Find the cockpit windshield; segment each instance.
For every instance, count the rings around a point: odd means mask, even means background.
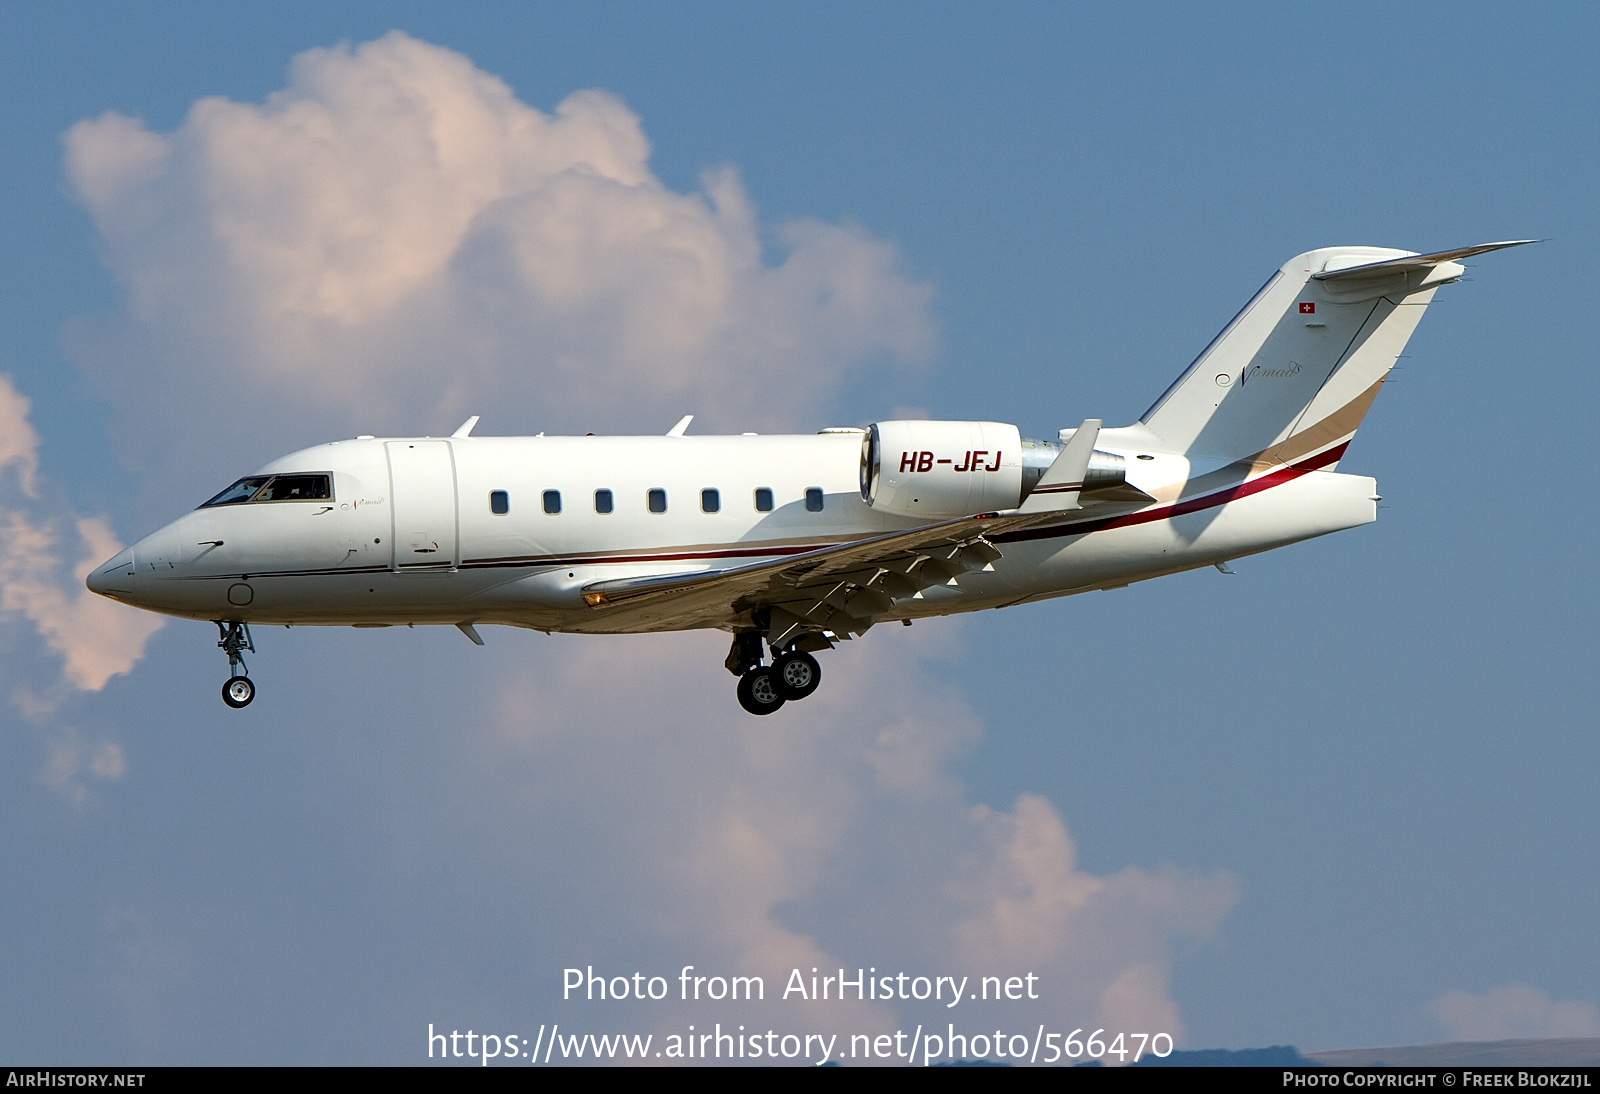
[[[200,506],[202,508],[255,502],[328,500],[332,497],[331,476],[327,474],[294,474],[289,475],[245,477],[239,480]]]
[[[269,479],[265,477],[248,477],[239,480],[200,506],[201,508],[248,502]]]

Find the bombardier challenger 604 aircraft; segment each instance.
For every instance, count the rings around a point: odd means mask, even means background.
[[[686,436],[687,416],[664,437],[471,437],[475,416],[448,438],[358,438],[307,449],[272,462],[107,562],[86,579],[91,591],[152,611],[216,623],[232,674],[222,693],[231,707],[245,707],[256,693],[242,655],[253,651],[250,624],[382,626],[452,624],[478,645],[480,623],[588,634],[719,628],[733,635],[727,662],[744,709],[763,715],[810,694],[821,680],[815,654],[883,623],[992,608],[1099,589],[1227,561],[1375,520],[1375,480],[1336,472],[1341,456],[1437,289],[1466,272],[1457,260],[1530,240],[1425,254],[1363,246],[1314,249],[1285,263],[1139,421],[1118,429],[1091,418],[1049,440],[1023,440],[1016,426],[984,421],[889,421],[801,436]]]

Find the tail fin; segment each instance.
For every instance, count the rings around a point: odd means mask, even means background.
[[[1499,242],[1429,255],[1371,247],[1335,247],[1307,252],[1286,263],[1140,420],[1170,452],[1275,465],[1342,448],[1353,435],[1439,286],[1459,279],[1465,270],[1456,259],[1533,241]]]

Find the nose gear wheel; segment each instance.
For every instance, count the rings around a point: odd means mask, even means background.
[[[245,676],[234,676],[225,683],[222,689],[223,700],[229,707],[237,709],[249,705],[254,697],[255,689],[251,680]]]
[[[255,653],[247,623],[218,620],[219,640],[217,644],[227,655],[231,677],[222,687],[223,701],[231,708],[238,709],[249,705],[255,696],[255,688],[248,676],[248,671],[243,656],[244,652]]]

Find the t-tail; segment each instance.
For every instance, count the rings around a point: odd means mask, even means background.
[[[1284,265],[1141,419],[1162,450],[1201,458],[1251,462],[1260,471],[1310,461],[1330,471],[1336,465],[1439,286],[1458,280],[1466,271],[1458,259],[1534,241],[1520,239],[1424,255],[1374,247],[1334,247],[1305,252]]]

